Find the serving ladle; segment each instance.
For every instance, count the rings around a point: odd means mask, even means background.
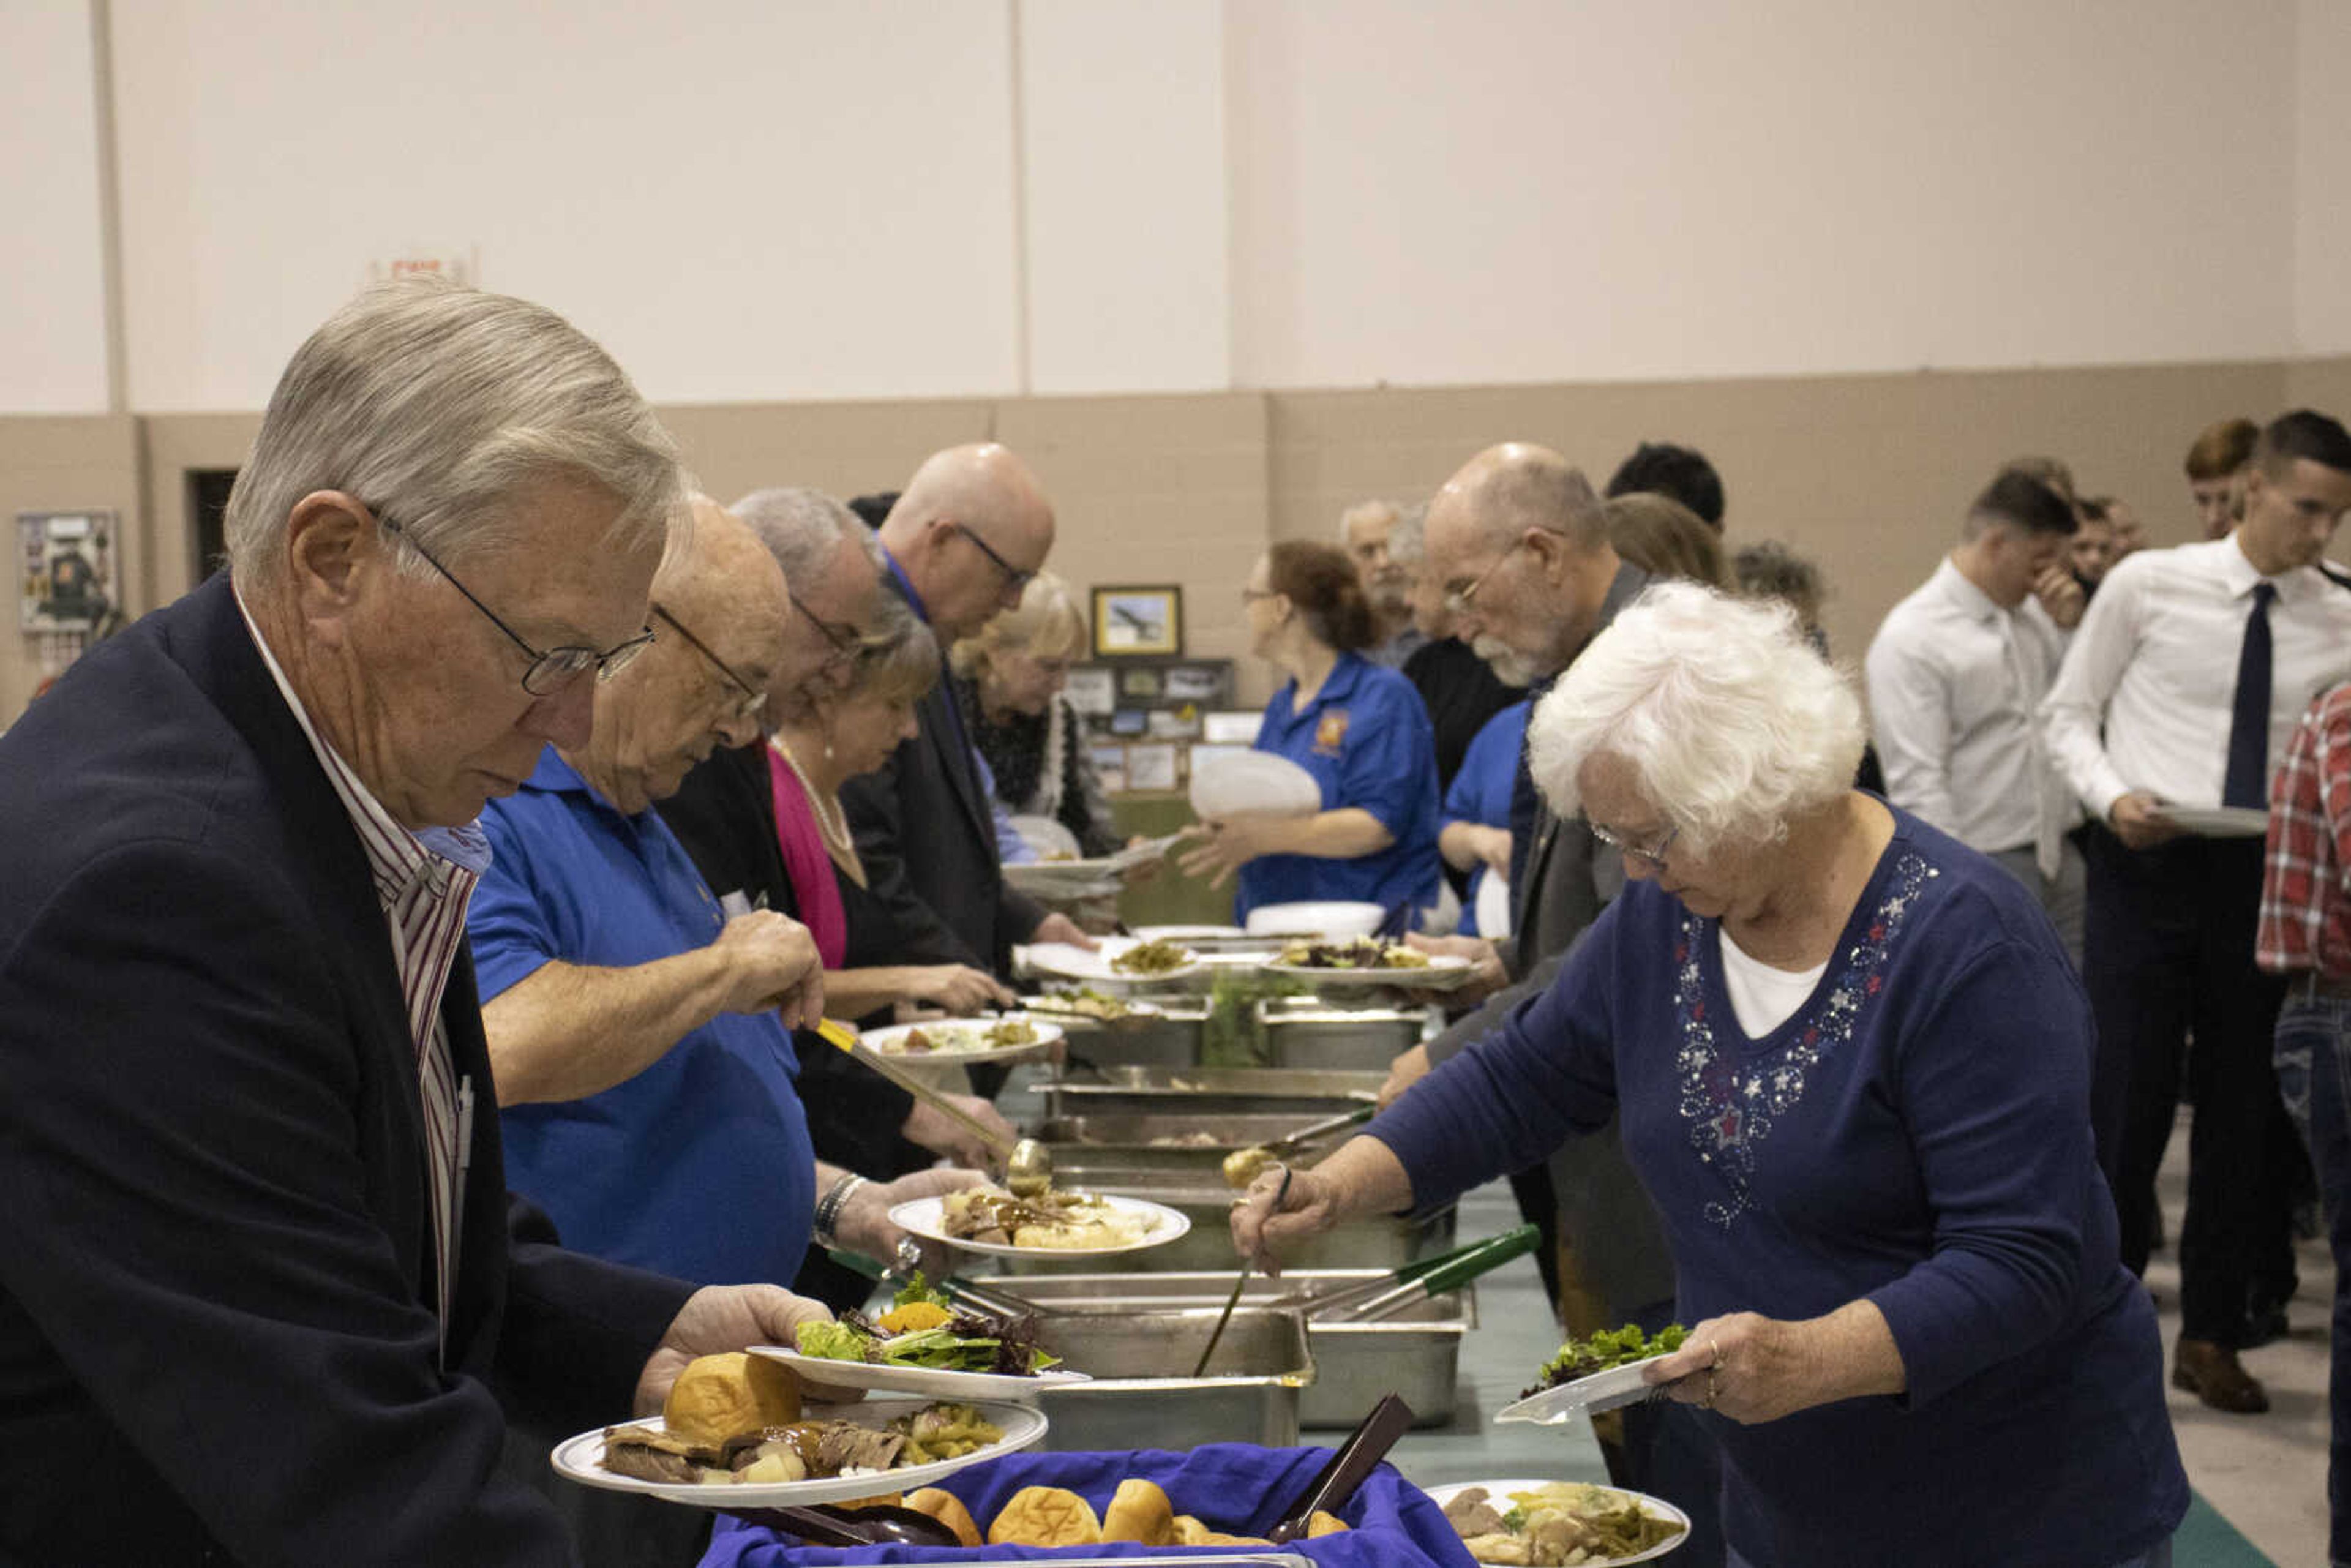
[[[824,1019],[813,1030],[821,1038],[916,1098],[959,1124],[1005,1162],[1005,1187],[1016,1197],[1034,1199],[1050,1189],[1053,1171],[1050,1153],[1044,1145],[1031,1138],[1011,1140],[968,1114],[936,1087],[862,1044],[854,1030],[834,1019]]]

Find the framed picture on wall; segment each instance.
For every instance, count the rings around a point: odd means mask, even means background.
[[[1159,586],[1096,586],[1092,591],[1094,651],[1097,657],[1179,656],[1182,652],[1181,589],[1177,585]]]

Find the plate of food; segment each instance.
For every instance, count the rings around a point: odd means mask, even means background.
[[[1191,1219],[1184,1212],[1137,1197],[1052,1190],[1028,1199],[982,1186],[914,1200],[892,1207],[889,1220],[908,1232],[965,1250],[1002,1258],[1042,1254],[1075,1258],[1115,1256],[1172,1242],[1188,1232]]]
[[[1159,1016],[1162,1010],[1154,1003],[1114,996],[1090,987],[1077,987],[1050,991],[1024,999],[1023,1007],[1029,1013],[1107,1023]]]
[[[1048,1421],[1035,1407],[998,1402],[874,1401],[838,1407],[801,1406],[799,1379],[791,1369],[764,1357],[738,1352],[696,1359],[679,1375],[661,1417],[591,1429],[556,1446],[549,1458],[556,1472],[580,1484],[704,1507],[733,1509],[839,1501],[925,1485],[967,1467],[1031,1446],[1046,1436]]]
[[[1682,1347],[1687,1333],[1680,1324],[1668,1325],[1653,1337],[1630,1323],[1623,1328],[1570,1341],[1542,1367],[1537,1383],[1493,1416],[1497,1422],[1555,1425],[1638,1402],[1656,1395],[1661,1386],[1646,1383],[1643,1370],[1648,1364]]]
[[[1176,943],[1113,936],[1102,938],[1097,947],[1091,951],[1070,944],[1048,943],[1031,945],[1025,949],[1028,965],[1040,973],[1094,985],[1109,984],[1128,986],[1174,981],[1200,972],[1203,967],[1197,954]]]
[[[1468,980],[1475,967],[1467,957],[1426,954],[1402,943],[1384,942],[1370,936],[1339,941],[1303,940],[1288,944],[1263,967],[1269,973],[1319,983],[1394,987],[1433,991],[1451,990]]]
[[[916,1275],[895,1293],[891,1309],[871,1317],[858,1311],[845,1312],[837,1321],[801,1323],[794,1347],[756,1346],[751,1354],[781,1363],[812,1382],[955,1399],[1024,1399],[1043,1388],[1091,1381],[1087,1375],[1068,1370],[1037,1343],[1039,1321],[1034,1313],[1008,1317],[957,1303]]]
[[[1470,1556],[1480,1563],[1517,1565],[1585,1563],[1627,1564],[1657,1560],[1679,1547],[1691,1526],[1687,1514],[1670,1503],[1645,1493],[1594,1484],[1533,1479],[1496,1479],[1440,1486],[1426,1490],[1457,1531]]]
[[[1016,1012],[991,1019],[953,1019],[891,1026],[862,1031],[861,1042],[882,1054],[909,1062],[954,1061],[958,1065],[1016,1061],[1037,1055],[1062,1038],[1061,1027]]]

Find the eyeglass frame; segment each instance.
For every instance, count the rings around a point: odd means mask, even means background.
[[[758,715],[767,700],[766,689],[752,685],[718,656],[697,636],[659,601],[650,603],[651,613],[671,626],[698,653],[722,674],[739,691],[731,712],[734,716],[749,717]]]
[[[1501,566],[1526,545],[1526,537],[1523,533],[1465,589],[1446,591],[1442,601],[1444,610],[1449,614],[1458,616],[1469,612],[1476,595]]]
[[[649,624],[637,634],[602,652],[583,644],[563,644],[541,651],[517,632],[416,539],[402,523],[380,508],[369,508],[378,526],[414,551],[511,642],[532,659],[519,681],[526,693],[536,697],[550,696],[592,669],[599,683],[610,680],[657,639]],[[551,666],[559,670],[553,679],[534,686],[534,680]]]
[[[829,621],[814,612],[797,594],[788,590],[788,598],[791,606],[818,630],[831,646],[832,659],[839,663],[853,662],[872,645],[872,639],[855,626]]]
[[[1010,589],[1023,591],[1038,576],[1039,569],[1020,569],[1014,566],[1004,558],[976,531],[962,522],[946,518],[946,525],[977,547],[1005,576]]]
[[[1646,846],[1635,844],[1611,829],[1587,819],[1586,824],[1595,840],[1626,855],[1639,860],[1656,871],[1662,872],[1667,868],[1667,856],[1681,831],[1678,824],[1668,827],[1664,836],[1653,845]]]

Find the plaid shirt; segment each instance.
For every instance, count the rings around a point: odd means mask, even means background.
[[[2281,974],[2314,971],[2331,978],[2351,978],[2351,683],[2326,690],[2300,720],[2271,786],[2271,806],[2256,955],[2260,967]]]

